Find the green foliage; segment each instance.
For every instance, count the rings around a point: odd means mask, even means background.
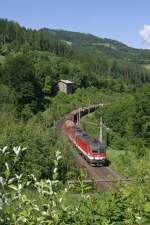
[[[21,54],[14,57],[9,57],[6,62],[3,69],[5,72],[2,76],[2,80],[6,86],[7,84],[8,86],[15,94],[17,109],[18,113],[22,114],[21,113],[23,110],[23,116],[27,117],[28,119],[28,115],[29,115],[36,112],[42,108],[42,96],[40,88],[35,78],[34,73],[33,67],[31,63],[29,58],[26,56]]]
[[[36,77],[40,84],[44,95],[54,94],[56,91],[55,86],[59,79],[71,79],[74,83],[74,88],[94,86],[100,88],[105,88],[120,92],[132,90],[137,87],[141,86],[146,83],[149,83],[150,79],[149,71],[138,65],[128,61],[136,61],[141,53],[148,61],[150,57],[149,51],[132,49],[116,41],[105,39],[101,39],[94,36],[85,34],[61,31],[56,31],[44,29],[38,31],[25,29],[18,24],[17,23],[1,19],[0,22],[0,29],[1,33],[0,38],[0,54],[6,56],[10,54],[14,55],[19,52],[32,56],[29,60],[35,63]],[[70,41],[74,43],[72,47],[65,42]],[[137,53],[138,56],[135,60],[134,58]],[[136,54],[133,54],[135,50]]]
[[[53,161],[54,157],[54,153],[57,149],[62,152],[63,161],[59,166],[59,176],[61,180],[65,180],[68,176],[70,171],[75,174],[76,169],[75,165],[72,160],[73,154],[72,156],[72,151],[69,145],[65,141],[60,141],[56,135],[52,127],[52,123],[50,124],[45,116],[45,113],[40,115],[40,114],[34,117],[26,123],[22,122],[18,120],[11,114],[8,118],[8,114],[1,112],[0,123],[0,146],[6,145],[10,148],[15,145],[15,146],[19,145],[27,147],[27,151],[23,154],[20,160],[14,169],[17,174],[17,172],[24,173],[27,177],[31,173],[35,174],[37,178],[48,178],[52,176],[52,171],[54,166]],[[9,154],[7,161],[10,163],[12,159]],[[3,158],[0,158],[0,165],[2,165]]]
[[[90,224],[97,225],[113,224],[124,225],[133,224],[137,225],[148,224],[150,219],[149,196],[149,192],[150,178],[149,180],[150,172],[142,163],[138,168],[138,178],[136,182],[131,185],[126,186],[116,186],[116,188],[110,192],[101,193],[94,196],[88,195],[83,192],[87,189],[81,185],[81,192],[80,197],[72,198],[72,200],[68,202],[65,198],[70,194],[70,187],[63,187],[61,182],[58,179],[58,169],[59,161],[62,161],[60,151],[56,151],[54,162],[53,179],[43,180],[37,181],[36,177],[32,174],[29,176],[27,181],[23,181],[23,174],[18,175],[14,175],[11,166],[7,162],[3,160],[4,170],[3,176],[0,177],[0,187],[1,191],[0,196],[0,222],[3,224],[46,224],[58,225],[73,224],[86,225]],[[19,159],[19,156],[26,150],[19,147],[12,148],[13,154],[12,160],[14,166]],[[0,149],[0,153],[4,156],[10,153],[7,147]],[[34,193],[34,198],[30,193]]]
[[[93,50],[91,51],[96,51],[104,56],[108,58],[109,57],[119,59],[124,59],[127,61],[135,62],[140,63],[145,63],[149,62],[150,58],[150,55],[149,50],[144,50],[131,48],[122,43],[118,41],[105,38],[104,39],[90,34],[85,34],[83,33],[60,30],[42,29],[42,31],[48,33],[52,36],[68,42],[68,44],[69,44],[76,47],[79,46],[80,48],[87,49],[87,48]]]
[[[29,49],[35,50],[48,51],[56,54],[61,56],[65,54],[71,55],[71,49],[68,47],[69,46],[57,38],[49,35],[45,32],[28,29],[26,29],[22,27],[17,23],[3,19],[0,19],[0,29],[1,33],[0,38],[0,52],[2,55],[6,55],[10,50],[11,52],[13,48],[15,51],[19,51],[28,52]]]
[[[146,87],[143,91],[142,89],[142,93],[136,95],[136,115],[134,119],[133,126],[134,130],[134,134],[138,136],[143,138],[148,147],[150,147],[150,100],[150,87]]]
[[[46,224],[63,225],[67,224],[120,225],[144,225],[149,224],[150,218],[149,192],[150,180],[149,162],[150,118],[150,90],[148,84],[150,80],[150,72],[139,65],[150,59],[149,51],[132,49],[116,41],[98,38],[92,35],[62,31],[58,31],[43,29],[38,31],[24,28],[16,23],[0,19],[0,148],[0,224]],[[112,168],[127,177],[134,177],[134,182],[127,186],[118,186],[109,193],[102,193],[91,196],[86,194],[91,192],[91,187],[87,187],[82,181],[82,177],[74,162],[74,152],[65,139],[57,135],[54,128],[56,121],[72,110],[87,105],[96,103],[110,103],[105,107],[101,108],[84,119],[98,123],[100,115],[103,115],[104,123],[110,127],[111,143],[108,153]],[[69,79],[73,81],[73,95],[67,95],[57,91],[57,84],[60,79]],[[73,187],[65,193],[66,180],[75,177],[81,179],[79,187]],[[84,123],[82,127],[97,139],[98,129]],[[81,192],[76,196],[72,195],[77,192]],[[69,195],[71,200],[67,201]],[[27,149],[22,149],[23,145]]]

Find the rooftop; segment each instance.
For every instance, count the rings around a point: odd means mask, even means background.
[[[72,84],[72,82],[68,80],[61,80],[59,81],[67,84]]]

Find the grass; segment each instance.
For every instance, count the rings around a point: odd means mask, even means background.
[[[142,67],[148,70],[150,70],[150,64],[146,64],[142,65]]]
[[[1,55],[0,56],[0,63],[4,63],[5,59],[5,57]]]

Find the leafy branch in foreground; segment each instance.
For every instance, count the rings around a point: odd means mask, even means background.
[[[17,164],[19,156],[24,149],[16,146],[13,150],[14,156],[12,160],[13,162],[10,166],[7,161],[3,161],[4,167],[3,175],[0,178],[0,224],[13,225],[23,225],[21,224],[30,225],[40,224],[49,225],[65,225],[70,224],[77,225],[107,225],[129,225],[133,224],[138,225],[148,225],[150,220],[150,201],[148,188],[149,186],[149,168],[145,168],[145,174],[139,174],[139,177],[143,177],[143,180],[138,179],[136,183],[125,187],[116,186],[116,188],[110,192],[106,193],[99,193],[92,195],[86,194],[84,190],[86,189],[81,182],[81,194],[76,193],[72,194],[70,190],[70,186],[64,185],[58,179],[58,163],[62,158],[60,152],[56,151],[55,156],[53,174],[53,179],[39,180],[32,174],[28,175],[28,180],[24,180],[24,174],[13,174],[12,165]],[[9,148],[5,147],[0,150],[0,154],[3,156],[11,154]],[[144,168],[142,170],[139,168],[142,172]]]
[[[42,180],[38,181],[36,177],[32,174],[29,176],[27,181],[23,179],[23,174],[18,175],[13,173],[12,167],[18,162],[19,156],[26,149],[19,147],[14,147],[13,150],[14,156],[12,165],[10,165],[6,162],[4,162],[5,166],[4,169],[3,174],[0,178],[0,224],[62,224],[66,224],[63,221],[67,220],[71,216],[72,218],[73,213],[71,209],[64,204],[64,196],[68,192],[68,188],[62,186],[62,182],[58,180],[58,166],[59,162],[62,158],[60,151],[56,151],[56,159],[54,160],[53,179]],[[0,148],[0,153],[3,156],[9,155],[10,152],[7,146],[1,149]],[[28,190],[32,190],[37,198],[31,198],[28,194]],[[39,199],[40,203],[36,200]],[[67,213],[69,215],[66,217]]]

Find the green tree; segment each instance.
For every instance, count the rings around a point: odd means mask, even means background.
[[[150,87],[145,87],[142,91],[142,93],[138,93],[136,96],[136,113],[133,124],[133,128],[134,134],[138,136],[138,137],[142,137],[145,141],[145,143],[149,148],[150,146]]]
[[[40,86],[37,81],[34,74],[34,70],[31,61],[31,59],[27,57],[28,56],[22,54],[18,54],[18,55],[12,57],[12,56],[8,57],[6,62],[4,66],[4,70],[5,72],[2,79],[4,83],[8,85],[11,89],[15,91],[16,98],[17,102],[16,104],[18,113],[21,114],[22,110],[24,109],[25,105],[28,105],[28,109],[29,109],[34,113],[43,108],[42,106],[43,102],[43,98]]]

